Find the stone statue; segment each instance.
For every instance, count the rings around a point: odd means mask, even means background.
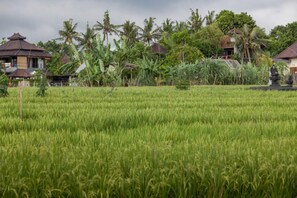
[[[271,81],[271,85],[269,86],[280,86],[279,82],[280,78],[278,71],[275,65],[274,66],[274,63],[270,69],[270,77],[269,77]]]
[[[288,87],[292,87],[293,85],[293,76],[291,75],[289,75],[288,80],[287,78],[286,83]]]

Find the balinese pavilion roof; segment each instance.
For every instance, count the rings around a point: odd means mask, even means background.
[[[15,71],[10,74],[9,73],[9,77],[18,78],[29,78],[33,76],[26,70],[28,69],[16,69]]]
[[[297,58],[297,42],[294,43],[283,51],[277,55],[276,54],[275,59],[286,59]]]
[[[50,58],[51,56],[49,53],[45,52],[46,51],[42,48],[40,48],[33,44],[31,44],[26,41],[25,42],[26,37],[22,36],[18,33],[16,33],[12,35],[12,36],[8,38],[10,40],[4,44],[0,46],[0,57],[17,56],[23,56],[41,58]]]

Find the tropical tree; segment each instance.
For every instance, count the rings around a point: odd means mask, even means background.
[[[215,19],[218,26],[222,31],[225,34],[229,33],[227,32],[234,28],[235,14],[233,11],[226,10],[222,10],[219,14],[216,15],[216,19]]]
[[[140,39],[146,43],[149,44],[151,44],[151,42],[159,38],[160,38],[160,28],[154,28],[155,24],[155,18],[153,17],[149,17],[149,19],[145,19],[144,22],[144,28],[139,27],[140,31]]]
[[[215,11],[208,11],[208,13],[205,17],[206,25],[211,25],[215,20]]]
[[[249,28],[253,29],[252,28],[256,27],[256,23],[254,19],[250,15],[245,12],[241,12],[240,14],[235,14],[235,18],[234,27],[237,28],[243,28],[246,24]]]
[[[99,31],[102,31],[103,35],[103,39],[108,45],[108,37],[114,34],[118,35],[118,29],[120,26],[112,24],[111,24],[110,20],[109,11],[105,11],[103,21],[102,23],[97,21],[97,24],[95,25],[95,29]]]
[[[174,22],[170,19],[167,18],[165,21],[163,21],[161,29],[162,34],[167,34],[169,35],[173,33],[174,31]]]
[[[248,25],[244,25],[240,34],[236,34],[235,37],[236,37],[236,41],[235,45],[236,45],[240,53],[242,60],[247,59],[249,63],[250,61],[251,63],[252,55],[256,55],[257,53],[261,51],[261,45],[262,47],[265,43],[265,41],[264,39],[259,37],[260,34],[261,36],[263,29],[262,31],[259,27],[255,27],[251,29]]]
[[[0,45],[2,45],[6,43],[7,41],[7,40],[4,36],[0,42]]]
[[[79,43],[78,42],[78,47],[82,49],[89,49],[89,50],[93,48],[93,40],[95,39],[96,35],[94,28],[89,26],[89,24],[87,24],[86,32],[85,33],[81,33],[81,36],[77,39]]]
[[[273,28],[270,33],[269,36],[269,40],[270,40],[268,49],[271,53],[272,57],[276,55],[285,49],[292,44],[297,41],[297,22],[288,23],[288,24],[284,26],[283,25],[279,25]]]
[[[93,48],[90,50],[82,50],[80,54],[75,48],[73,48],[75,53],[75,60],[80,66],[84,66],[81,71],[78,72],[79,81],[84,85],[91,86],[96,85],[104,85],[111,84],[115,81],[114,77],[119,75],[110,75],[121,71],[117,69],[117,64],[113,62],[112,57],[112,53],[110,49],[110,44],[104,45],[101,39],[100,34],[97,34],[93,42]]]
[[[37,46],[43,48],[49,53],[52,55],[51,59],[46,61],[47,68],[46,66],[47,70],[48,70],[54,74],[59,74],[59,68],[63,65],[63,61],[62,59],[66,57],[66,54],[69,54],[69,47],[67,47],[62,43],[57,43],[55,39],[54,40],[50,40],[44,43],[40,41],[40,42],[37,43]],[[68,58],[68,55],[67,56]]]
[[[198,47],[201,51],[206,57],[217,57],[218,55],[221,51],[222,50],[221,45],[221,40],[224,35],[223,33],[218,27],[216,23],[214,23],[212,24],[207,26],[198,31],[194,34],[192,39],[194,44],[194,46]]]
[[[138,64],[139,66],[139,70],[137,78],[138,80],[138,84],[143,85],[147,85],[149,86],[156,85],[156,79],[159,77],[160,73],[160,64],[157,59],[156,61],[146,58],[144,58],[140,60]]]
[[[64,21],[63,24],[63,30],[59,30],[59,35],[61,36],[57,39],[59,40],[63,40],[63,43],[66,44],[73,44],[73,41],[78,39],[79,34],[76,30],[78,23],[73,24],[73,19],[69,19],[68,21]]]
[[[190,28],[190,30],[191,32],[195,32],[200,29],[201,29],[204,22],[205,18],[200,15],[198,9],[195,10],[195,11],[191,9],[191,16],[190,16],[188,21],[187,22]]]
[[[222,30],[224,34],[227,34],[230,30],[235,28],[237,29],[244,28],[242,27],[246,24],[249,28],[253,29],[256,25],[255,19],[254,21],[253,18],[245,12],[239,13],[241,14],[236,14],[232,11],[227,10],[223,10],[217,15],[216,16],[216,22],[221,30]]]
[[[177,32],[187,30],[189,29],[189,27],[187,23],[188,22],[180,21],[176,21],[175,23],[175,27],[174,31]]]
[[[38,47],[44,48],[46,52],[50,53],[51,55],[56,53],[60,53],[62,51],[63,45],[62,43],[56,43],[58,42],[54,39],[52,40],[50,40],[46,42],[39,41],[37,44]]]
[[[179,64],[182,62],[190,63],[194,63],[195,61],[200,59],[205,56],[203,54],[197,47],[193,46],[193,37],[189,34],[189,30],[184,30],[182,31],[173,33],[171,37],[167,39],[166,39],[164,44],[167,48],[169,52],[168,53],[163,62],[163,64],[167,66],[171,66],[171,67]]]
[[[164,60],[163,63],[166,67],[172,67],[177,65],[183,62],[188,63],[193,63],[197,61],[198,60],[200,60],[205,57],[204,56],[202,52],[197,48],[186,44],[187,45],[179,45],[174,48],[170,50],[168,54]]]
[[[137,42],[138,41],[137,36],[138,38],[138,28],[135,23],[136,22],[132,22],[128,20],[129,21],[127,21],[120,27],[122,27],[122,31],[121,29],[120,34],[122,39],[126,39],[128,45],[130,46]]]
[[[137,53],[135,47],[129,46],[128,41],[128,40],[125,36],[125,38],[118,40],[119,41],[115,40],[114,39],[115,49],[116,47],[115,52],[113,56],[114,61],[117,62],[120,67],[124,67],[126,63],[132,63],[136,61],[137,59]]]

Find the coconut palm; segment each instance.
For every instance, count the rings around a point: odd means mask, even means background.
[[[251,29],[248,25],[245,24],[242,29],[241,33],[235,35],[236,40],[235,44],[238,49],[239,52],[242,59],[247,59],[250,63],[253,55],[257,54],[260,50],[261,52],[261,46],[265,45],[265,40],[259,37],[261,36],[262,31],[259,27],[255,27]]]
[[[188,21],[187,22],[190,27],[191,32],[195,32],[200,29],[202,28],[203,23],[205,19],[206,18],[203,18],[199,13],[197,8],[195,11],[191,9],[191,16],[190,16]]]
[[[160,28],[155,28],[154,30],[155,22],[155,18],[153,17],[149,17],[149,19],[145,19],[144,22],[144,28],[140,28],[139,26],[140,32],[140,39],[149,44],[153,41],[159,38],[160,38]]]
[[[215,11],[208,11],[208,13],[205,17],[206,25],[209,25],[213,23],[215,19]]]
[[[117,35],[118,35],[118,30],[119,26],[117,25],[111,24],[109,14],[109,10],[105,11],[103,21],[102,23],[97,21],[97,24],[95,25],[95,29],[99,31],[102,31],[103,35],[103,39],[108,45],[108,37],[112,35],[113,33]]]
[[[174,22],[172,20],[167,18],[162,24],[161,31],[163,33],[168,34],[172,34],[174,31]]]
[[[69,19],[68,21],[64,21],[63,24],[63,30],[60,30],[59,32],[60,38],[57,39],[59,40],[63,40],[64,42],[64,44],[73,44],[73,40],[75,40],[77,39],[79,34],[78,33],[76,30],[78,24],[77,23],[73,24],[73,19]]]
[[[136,22],[130,22],[128,19],[122,26],[122,31],[120,31],[120,33],[121,37],[126,39],[127,40],[127,44],[130,45],[131,45],[138,41],[137,36],[138,38],[138,28],[135,23]]]
[[[174,30],[174,31],[178,32],[186,30],[190,29],[189,28],[189,27],[187,23],[183,21],[178,22],[177,20],[175,23],[176,24]]]
[[[81,33],[81,35],[78,39],[79,44],[77,45],[82,49],[92,49],[93,47],[93,40],[95,39],[96,35],[95,30],[94,32],[94,28],[90,27],[88,23],[87,26],[86,31],[85,33]]]

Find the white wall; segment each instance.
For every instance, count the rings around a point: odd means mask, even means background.
[[[293,58],[295,59],[291,59],[289,64],[287,65],[290,67],[297,67],[297,58]]]

